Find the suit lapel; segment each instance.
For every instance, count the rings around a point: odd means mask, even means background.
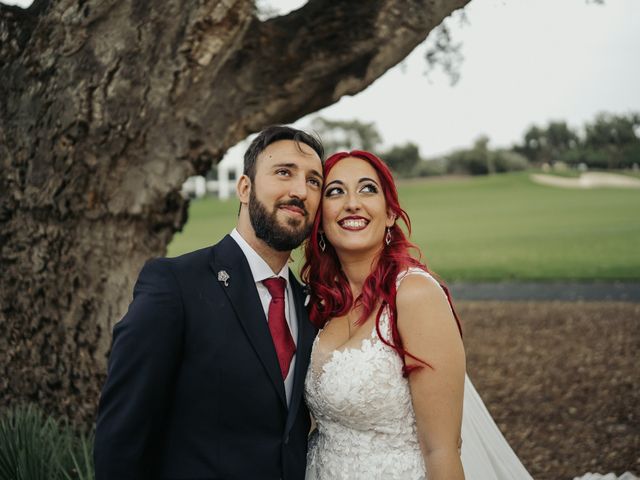
[[[304,388],[304,383],[309,363],[310,352],[316,333],[315,327],[310,323],[304,301],[306,296],[301,286],[295,278],[293,273],[289,272],[289,277],[293,292],[298,326],[298,336],[293,388],[291,398],[287,420],[284,433],[288,433],[294,422],[302,399]]]
[[[226,272],[228,276],[227,285],[222,287],[230,302],[242,327],[273,384],[281,400],[286,408],[286,399],[283,380],[273,342],[249,265],[241,249],[231,237],[228,235],[213,248],[213,257],[210,264],[217,279],[222,271]]]

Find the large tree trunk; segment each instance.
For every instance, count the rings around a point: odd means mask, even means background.
[[[28,10],[0,5],[0,341],[0,405],[33,400],[50,412],[86,422],[92,422],[113,326],[126,309],[137,272],[147,258],[163,255],[173,234],[185,224],[187,204],[177,192],[188,175],[206,171],[234,143],[269,124],[289,122],[338,100],[342,95],[358,93],[403,58],[446,16],[470,0],[372,0],[365,2],[313,0],[296,12],[263,22],[256,19],[253,2],[246,0],[223,0],[142,2],[135,0],[64,0],[50,3],[39,0]]]

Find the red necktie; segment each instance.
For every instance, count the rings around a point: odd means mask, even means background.
[[[284,295],[286,284],[286,280],[281,277],[266,279],[262,281],[268,290],[272,298],[268,310],[268,324],[275,347],[283,379],[287,377],[290,366],[296,347],[288,326],[285,315],[285,300]]]

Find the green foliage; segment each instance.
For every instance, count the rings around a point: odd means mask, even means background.
[[[640,163],[640,114],[614,115],[602,113],[596,117],[594,121],[585,125],[583,137],[579,135],[568,127],[565,122],[551,122],[545,127],[532,126],[525,133],[522,144],[516,146],[513,150],[524,155],[532,162],[538,164],[547,163],[552,164],[559,160],[571,165],[583,164],[590,168],[599,169],[614,169],[631,168],[634,163]]]
[[[461,174],[482,175],[494,172],[490,159],[488,147],[488,139],[485,137],[480,137],[471,149],[461,149],[453,152],[445,157],[447,165],[447,173],[454,174]]]
[[[458,10],[449,17],[445,19],[427,36],[425,57],[427,64],[427,76],[439,67],[449,77],[450,85],[454,85],[460,80],[460,71],[464,58],[461,50],[462,42],[454,42],[451,32],[451,22],[458,19],[460,27],[467,23],[467,19],[464,10]]]
[[[560,161],[574,167],[583,164],[590,169],[628,169],[640,163],[640,114],[633,113],[625,115],[599,114],[593,122],[585,124],[583,136],[562,121],[551,121],[544,127],[533,125],[525,132],[522,143],[509,150],[489,148],[489,137],[478,138],[471,148],[458,149],[440,158],[423,161],[417,145],[411,142],[401,145],[396,145],[380,155],[398,177],[426,177],[446,174],[465,175],[482,175],[525,170],[532,165],[553,164]],[[375,152],[382,139],[375,125],[354,120],[348,121],[335,121],[317,117],[312,122],[312,127],[320,134],[328,153],[345,150],[362,149]]]
[[[92,442],[92,436],[82,435],[78,436],[68,424],[48,417],[35,407],[28,405],[6,410],[0,416],[0,480],[93,480]]]
[[[445,175],[447,172],[447,166],[446,162],[444,158],[434,158],[436,159],[424,160],[417,163],[413,169],[412,176],[417,177],[428,177]]]
[[[640,139],[638,135],[640,131],[640,114],[617,115],[599,114],[593,122],[585,126],[584,150],[594,152],[601,152],[607,156],[607,168],[630,168],[632,164],[640,162],[640,155],[638,155],[638,147],[640,147]]]
[[[620,158],[620,162],[621,168],[633,168],[635,163],[636,166],[640,166],[640,142],[638,142],[633,144],[627,145],[621,150]]]
[[[497,150],[492,153],[493,157],[493,163],[496,173],[502,173],[520,171],[524,171],[530,167],[528,160],[522,155],[516,152],[505,150]]]
[[[478,155],[478,152],[473,149],[469,150],[457,150],[445,157],[447,165],[447,173],[458,175],[485,175],[489,173],[488,157],[482,154]]]
[[[488,148],[489,141],[487,137],[482,137],[477,140],[471,149],[463,149],[457,150],[444,157],[447,173],[453,174],[472,175],[483,175],[497,173],[502,173],[512,171],[521,171],[527,169],[529,165],[527,160],[524,156],[517,153],[505,150],[492,150]]]
[[[530,162],[539,163],[552,163],[562,154],[576,147],[579,143],[579,138],[576,132],[571,129],[564,121],[550,122],[546,128],[540,128],[534,125],[525,132],[523,143],[514,150],[528,158]]]
[[[609,156],[604,150],[597,150],[581,147],[566,151],[556,159],[563,162],[568,165],[575,166],[582,164],[586,165],[589,169],[603,170],[608,168],[609,162]]]
[[[596,149],[605,148],[612,146],[619,147],[629,144],[637,143],[639,141],[637,132],[640,127],[640,114],[618,115],[613,115],[602,113],[598,115],[593,123],[588,123],[585,127],[585,138],[584,142],[585,146]]]
[[[421,159],[418,146],[413,143],[409,142],[404,145],[392,147],[389,151],[385,152],[381,156],[390,169],[400,176],[411,176],[415,167],[422,159]]]

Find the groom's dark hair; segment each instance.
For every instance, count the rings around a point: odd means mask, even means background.
[[[324,157],[324,149],[319,138],[301,130],[286,126],[275,125],[268,127],[261,131],[257,137],[253,140],[244,155],[244,169],[243,174],[247,175],[253,183],[255,179],[255,175],[257,158],[262,151],[269,145],[277,141],[284,140],[293,140],[300,150],[299,144],[304,143],[313,149],[318,155],[323,163]]]

